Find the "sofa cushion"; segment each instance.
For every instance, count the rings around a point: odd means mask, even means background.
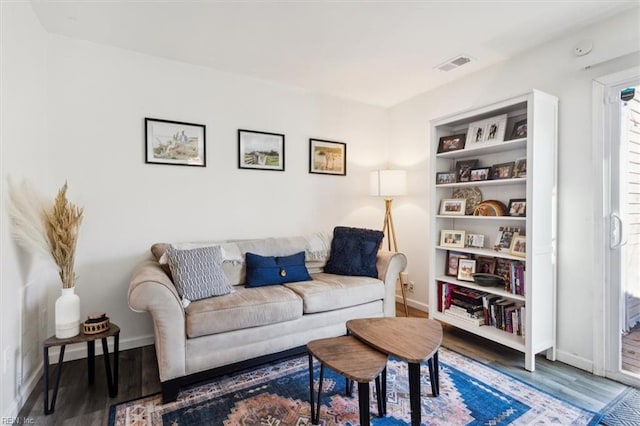
[[[292,291],[282,286],[270,286],[254,288],[237,287],[234,293],[218,297],[200,300],[192,303],[185,309],[186,319],[186,331],[189,338],[213,334],[299,319],[302,315],[302,299]]]
[[[305,266],[305,253],[301,252],[288,256],[261,256],[253,253],[247,252],[245,256],[246,270],[246,286],[250,288],[255,287],[312,280]]]
[[[384,299],[385,293],[384,283],[376,278],[356,276],[349,276],[321,273],[312,275],[313,280],[308,282],[284,284],[303,299],[303,312],[306,314],[324,312],[358,305]]]
[[[335,227],[330,256],[326,264],[324,272],[335,274],[355,276],[366,276],[374,278],[378,277],[376,265],[377,252],[385,235],[380,231],[356,228],[342,227]]]
[[[181,297],[190,301],[196,301],[202,299],[231,293],[233,289],[221,267],[221,253],[219,247],[206,247],[187,250],[179,250],[169,247],[166,253],[176,289]]]

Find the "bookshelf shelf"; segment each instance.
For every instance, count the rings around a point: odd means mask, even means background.
[[[525,369],[535,370],[535,354],[544,351],[549,359],[555,359],[556,282],[555,247],[555,208],[557,124],[558,98],[533,89],[526,94],[431,121],[431,195],[429,296],[429,312],[434,318],[525,353]],[[453,198],[453,192],[473,194],[466,204],[479,202],[477,192],[481,193],[481,200],[497,200],[508,206],[510,201],[526,199],[526,217],[499,216],[439,215],[441,200]],[[527,174],[500,179],[436,184],[436,172],[455,172],[458,161],[476,160],[475,168],[485,168],[525,160]],[[441,138],[464,133],[478,134],[478,123],[485,122],[484,135],[489,132],[489,125],[503,119],[498,143],[467,142],[464,148],[454,151],[437,153]],[[505,278],[505,287],[487,287],[453,277],[460,258],[466,258]],[[442,230],[465,231],[467,237],[471,234],[484,235],[484,246],[456,248],[440,246]],[[522,241],[527,249],[517,257],[517,249],[508,247],[508,240]],[[515,139],[510,137],[523,122],[527,123],[527,136]],[[494,250],[500,231],[507,236],[500,251]],[[501,314],[499,321],[486,307],[495,303]],[[463,300],[465,293],[483,292],[467,301]],[[468,273],[475,263],[465,261],[463,271]],[[477,325],[480,321],[476,321],[483,312],[485,325]],[[505,317],[511,321],[505,326]],[[517,231],[519,238],[513,239]]]

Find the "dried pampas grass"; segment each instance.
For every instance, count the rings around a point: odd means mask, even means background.
[[[82,217],[83,209],[69,202],[66,197],[67,183],[65,182],[64,186],[60,189],[57,195],[52,209],[46,212],[46,218],[45,222],[46,234],[51,254],[56,264],[59,268],[59,274],[63,284],[63,288],[70,288],[74,286],[76,277],[73,270],[74,266],[75,252],[78,236],[79,227],[82,221]]]
[[[8,184],[9,199],[8,208],[10,218],[13,224],[13,234],[16,242],[24,248],[44,255],[52,260],[59,268],[59,274],[64,288],[70,288],[75,285],[74,262],[79,229],[82,219],[83,209],[69,202],[66,197],[67,183],[60,189],[53,203],[40,194],[29,182],[23,181],[21,185],[15,186],[9,179]]]
[[[24,180],[19,184],[14,185],[12,181],[8,179],[8,212],[12,225],[12,233],[16,242],[27,251],[31,251],[52,259],[46,234],[45,226],[46,210],[51,204],[51,200],[48,200],[31,185],[28,181]]]

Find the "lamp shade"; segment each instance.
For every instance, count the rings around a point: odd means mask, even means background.
[[[379,170],[371,172],[370,178],[370,194],[374,196],[393,197],[391,196],[406,195],[406,171],[402,170]]]

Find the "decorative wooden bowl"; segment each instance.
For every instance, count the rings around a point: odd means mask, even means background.
[[[505,216],[507,213],[507,208],[504,203],[497,200],[486,200],[477,205],[474,210],[473,213],[474,216]]]
[[[504,286],[504,281],[502,277],[497,275],[485,273],[475,273],[472,274],[474,281],[477,285],[484,286]]]

